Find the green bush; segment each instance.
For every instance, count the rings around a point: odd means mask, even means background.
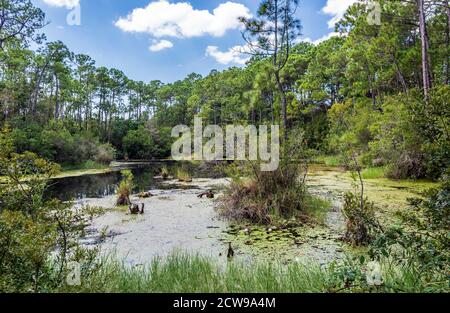
[[[366,246],[372,242],[379,228],[375,215],[375,207],[373,203],[369,202],[367,198],[361,199],[361,196],[355,193],[350,192],[345,194],[344,199],[343,213],[346,219],[346,227],[345,240],[356,246]]]
[[[399,267],[411,269],[414,273],[411,278],[415,284],[428,286],[430,291],[435,289],[443,291],[448,289],[450,285],[450,251],[450,239],[448,233],[450,226],[450,182],[447,178],[441,187],[427,191],[422,194],[423,198],[409,199],[410,209],[398,214],[402,223],[389,229],[378,236],[371,246],[371,255],[377,259],[390,258],[391,262]]]
[[[128,158],[135,159],[150,159],[154,156],[154,152],[155,144],[151,135],[149,131],[143,127],[140,127],[136,130],[130,130],[127,134],[123,139],[123,147],[124,151]]]
[[[226,194],[222,199],[219,208],[219,212],[225,217],[238,221],[247,220],[254,223],[259,223],[268,224],[279,218],[288,218],[295,217],[301,220],[308,218],[306,210],[307,191],[304,181],[311,152],[305,146],[302,134],[295,134],[290,137],[288,141],[284,143],[282,158],[278,167],[275,171],[264,172],[260,171],[260,163],[250,161],[244,165],[244,171],[241,171],[242,167],[236,170],[231,174],[234,180],[230,187],[226,190]],[[242,180],[241,176],[249,175],[247,180]],[[232,166],[240,166],[239,162]]]
[[[0,175],[5,175],[0,194],[0,292],[44,292],[54,290],[64,284],[68,262],[75,261],[86,265],[85,261],[91,262],[97,253],[93,250],[86,250],[79,245],[79,237],[84,231],[86,224],[86,216],[82,209],[78,210],[72,209],[70,204],[63,203],[57,200],[44,201],[42,196],[48,179],[58,172],[59,166],[42,159],[35,154],[30,152],[16,154],[8,129],[4,129],[0,134]]]

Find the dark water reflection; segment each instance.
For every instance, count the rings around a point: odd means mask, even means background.
[[[45,195],[46,199],[56,198],[63,201],[78,200],[85,198],[100,198],[115,194],[117,186],[122,178],[120,170],[126,168],[131,170],[134,176],[135,192],[147,191],[153,189],[161,189],[168,188],[163,183],[162,179],[157,177],[160,173],[163,166],[167,167],[171,173],[171,175],[175,175],[177,168],[181,167],[189,172],[193,178],[216,178],[222,176],[221,165],[201,164],[166,162],[152,162],[147,164],[131,165],[117,168],[113,171],[108,173],[61,178],[52,180],[49,183]]]

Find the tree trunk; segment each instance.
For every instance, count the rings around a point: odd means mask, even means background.
[[[446,35],[446,45],[447,53],[448,53],[450,46],[450,5],[447,4],[446,8],[447,18],[447,23],[448,25]],[[450,62],[448,57],[447,56],[446,65],[446,84],[448,85],[450,82]]]
[[[284,138],[286,141],[288,136],[287,129],[288,129],[287,124],[287,100],[286,93],[282,85],[280,78],[280,76],[278,70],[275,74],[277,85],[280,95],[282,103],[282,116],[284,132]]]
[[[424,97],[427,104],[429,100],[429,93],[431,88],[431,84],[429,58],[428,52],[429,48],[428,35],[427,36],[426,21],[424,5],[424,0],[416,0],[418,9],[419,17],[419,26],[421,39],[422,53],[422,69],[423,81]]]
[[[406,81],[403,74],[400,69],[399,65],[394,55],[391,55],[392,60],[395,66],[395,69],[399,80],[401,85],[402,85],[403,91],[406,94],[408,94],[408,89]]]
[[[55,93],[55,112],[54,116],[55,120],[58,120],[60,114],[60,110],[59,93],[59,81],[57,76],[55,74],[55,84],[56,88]]]

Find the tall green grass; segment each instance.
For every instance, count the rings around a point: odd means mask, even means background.
[[[188,171],[185,170],[181,168],[178,168],[176,174],[177,179],[181,182],[192,182],[192,178]]]
[[[318,266],[312,266],[308,268],[300,264],[292,264],[288,266],[277,264],[261,263],[250,266],[236,262],[230,262],[226,264],[220,264],[208,258],[199,256],[190,256],[186,254],[174,254],[165,259],[156,258],[148,266],[132,267],[111,259],[105,260],[96,272],[89,277],[82,280],[82,286],[64,287],[62,291],[66,292],[109,293],[156,293],[163,292],[186,293],[195,293],[199,292],[208,293],[274,292],[321,292],[326,290],[327,273]]]
[[[360,266],[346,267],[332,266],[322,267],[312,261],[304,264],[298,263],[293,263],[286,265],[278,263],[254,262],[250,264],[235,262],[221,263],[206,257],[175,253],[164,259],[156,258],[148,266],[130,266],[111,258],[105,259],[96,271],[88,277],[83,278],[80,286],[64,286],[56,292],[109,293],[310,293],[345,292],[449,292],[444,276],[434,277],[423,277],[413,268],[396,266],[391,262],[382,263],[383,285],[379,286],[369,286],[365,283],[364,272]],[[355,276],[355,273],[362,273],[362,278],[347,286],[347,279]]]

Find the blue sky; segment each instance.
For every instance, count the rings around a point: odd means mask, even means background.
[[[242,65],[242,56],[231,57],[229,49],[244,44],[239,30],[229,17],[241,12],[254,14],[260,0],[81,0],[33,0],[35,4],[44,10],[50,23],[44,30],[49,41],[62,40],[73,52],[88,54],[97,62],[97,66],[115,67],[123,71],[132,79],[147,81],[158,79],[164,82],[171,82],[180,79],[193,72],[206,75],[213,69],[221,70],[231,66]],[[298,16],[303,22],[303,38],[314,41],[328,35],[332,30],[329,26],[329,21],[342,11],[342,7],[355,0],[302,0],[298,12]],[[79,1],[81,11],[81,26],[69,26],[66,21],[71,6]],[[170,6],[160,6],[161,11],[157,11],[157,6],[153,4],[148,10],[139,12],[130,18],[126,18],[135,9],[146,8],[151,2],[169,1]],[[184,20],[176,25],[180,26],[178,34],[171,34],[167,24],[168,15],[171,21]],[[214,9],[218,8],[222,3],[223,13],[214,13]],[[227,2],[233,2],[232,6],[223,6]],[[223,25],[230,28],[222,33]],[[323,7],[327,7],[328,14],[323,12]],[[146,24],[148,20],[152,21],[150,26]],[[186,19],[187,13],[192,18]],[[123,22],[117,23],[121,18]],[[179,8],[181,13],[177,15]],[[204,20],[210,21],[205,24]]]

